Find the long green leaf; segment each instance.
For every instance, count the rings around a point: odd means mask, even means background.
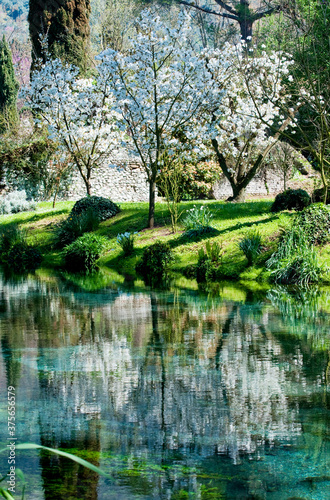
[[[5,498],[8,500],[15,500],[13,496],[7,491],[3,489],[0,489],[0,494]]]
[[[29,443],[23,443],[16,445],[16,449],[26,450],[31,449],[40,449],[54,453],[58,455],[63,456],[74,461],[83,466],[105,477],[111,477],[99,468],[89,462],[74,455],[66,452],[51,448],[40,445]]]

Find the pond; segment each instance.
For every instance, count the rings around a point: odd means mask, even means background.
[[[91,462],[109,475],[106,479],[66,458],[40,450],[16,450],[16,466],[23,471],[26,482],[26,500],[205,499],[327,500],[330,495],[330,404],[329,393],[330,371],[330,291],[326,289],[292,290],[277,287],[267,291],[252,290],[244,285],[222,284],[212,293],[183,288],[161,291],[112,283],[99,290],[88,291],[63,278],[41,273],[16,279],[0,276],[0,365],[1,381],[0,432],[2,449],[8,442],[7,409],[7,386],[16,387],[16,443],[34,443],[67,451]],[[0,475],[8,472],[8,454],[3,452],[0,456]],[[16,477],[16,498],[20,498],[22,481]]]

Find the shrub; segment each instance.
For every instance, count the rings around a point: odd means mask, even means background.
[[[209,208],[202,205],[198,208],[195,204],[194,207],[187,211],[185,219],[183,221],[184,226],[186,235],[190,237],[203,233],[212,231],[214,229],[209,225],[213,217],[209,209]]]
[[[99,227],[100,220],[96,211],[90,206],[87,210],[79,214],[70,214],[68,218],[56,226],[54,231],[55,241],[56,245],[61,248],[73,242],[80,236],[87,232],[94,231]]]
[[[21,230],[17,224],[11,224],[1,228],[0,233],[0,255],[3,259],[7,256],[10,250],[16,243],[20,243],[25,241],[26,237],[25,232]]]
[[[17,273],[34,270],[38,268],[42,261],[42,256],[40,252],[37,248],[29,247],[26,243],[22,242],[16,242],[11,248],[8,254],[7,259],[7,264],[9,268],[13,271]]]
[[[323,244],[329,241],[330,235],[330,208],[322,203],[315,203],[306,208],[298,214],[296,219],[296,223],[302,227],[310,243],[315,244]]]
[[[36,210],[36,203],[32,200],[28,201],[25,190],[21,191],[14,191],[5,195],[0,197],[0,214],[19,213],[17,212],[25,211]]]
[[[2,229],[0,233],[0,253],[1,261],[5,263],[11,270],[18,273],[36,269],[41,264],[42,258],[41,254],[39,250],[28,245],[26,239],[26,235],[25,231],[21,230],[17,224],[10,224]]]
[[[63,253],[66,268],[70,271],[76,272],[79,271],[92,271],[96,269],[96,263],[102,252],[107,246],[108,240],[104,237],[90,233],[86,233],[64,248]]]
[[[292,284],[298,284],[305,285],[311,283],[320,281],[321,276],[325,269],[319,265],[315,249],[309,242],[307,237],[304,232],[303,228],[295,224],[288,232],[284,234],[280,242],[277,250],[265,264],[271,270],[271,278],[275,283]]]
[[[247,234],[243,239],[242,238],[238,244],[240,249],[244,254],[247,259],[249,267],[255,263],[255,262],[262,249],[261,238],[260,232],[257,230],[250,230]]]
[[[324,203],[325,199],[325,190],[322,186],[322,188],[318,188],[314,190],[312,194],[312,198],[313,202],[317,203],[319,202]],[[327,193],[327,195],[326,204],[330,204],[330,191],[328,188]]]
[[[196,278],[198,283],[214,281],[217,277],[218,268],[221,263],[222,253],[222,245],[215,241],[211,246],[210,241],[207,241],[205,247],[200,249],[198,255],[198,261],[196,267]]]
[[[192,162],[183,164],[179,163],[179,168],[177,168],[178,200],[179,201],[183,199],[206,199],[212,197],[212,188],[219,176],[219,168],[214,162],[205,162],[196,163]],[[168,175],[167,169],[163,169],[159,176],[158,185],[159,195],[165,196],[164,184]]]
[[[122,247],[123,253],[125,256],[133,255],[132,254],[134,251],[134,242],[135,236],[133,236],[137,233],[124,232],[126,233],[118,234],[117,236],[117,240],[118,244]]]
[[[89,209],[93,209],[96,213],[100,221],[106,220],[116,215],[120,210],[118,206],[110,200],[106,198],[102,197],[94,196],[89,196],[84,198],[83,198],[76,202],[71,211],[71,215],[78,215],[84,212]]]
[[[157,280],[162,280],[165,276],[167,271],[168,265],[172,259],[172,252],[170,248],[168,243],[156,242],[156,243],[146,248],[143,253],[141,260],[137,263],[136,267],[136,271],[142,276],[147,283],[152,284]]]
[[[289,189],[279,194],[275,198],[275,200],[271,208],[271,212],[278,212],[284,210],[290,210],[294,209],[295,210],[300,211],[311,204],[311,198],[308,193],[304,190],[300,189],[295,190]]]

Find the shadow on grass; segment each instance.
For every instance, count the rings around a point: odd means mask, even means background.
[[[248,201],[240,203],[228,202],[220,205],[219,208],[223,213],[222,219],[234,219],[254,216],[267,213],[270,213],[270,208],[273,202],[271,201]],[[209,207],[212,208],[212,205]]]
[[[22,216],[21,218],[16,216],[17,214],[12,214],[10,215],[15,216],[7,221],[5,220],[1,221],[0,225],[7,225],[18,224],[18,225],[31,223],[32,222],[37,222],[43,219],[45,219],[55,217],[64,214],[68,214],[68,210],[66,209],[61,209],[55,211],[49,212],[33,213],[29,216],[24,216],[25,212],[22,212]]]
[[[268,201],[253,201],[242,203],[227,203],[214,201],[210,202],[198,200],[196,201],[182,202],[180,208],[184,210],[183,214],[197,204],[207,203],[214,216],[214,224],[221,221],[238,219],[243,220],[247,217],[257,216],[261,214],[268,214],[272,202]],[[121,212],[101,225],[99,231],[100,234],[106,234],[110,237],[114,237],[118,234],[128,231],[135,231],[139,232],[148,228],[148,207],[135,210],[131,208],[127,209],[124,208]],[[173,247],[195,241],[199,241],[209,237],[212,237],[245,227],[249,227],[257,223],[262,223],[262,221],[257,221],[253,222],[240,223],[222,230],[214,229],[219,233],[201,235],[195,239],[183,237],[179,241],[170,243]],[[156,204],[155,222],[156,224],[154,230],[164,227],[170,226],[171,218],[167,207]],[[276,219],[275,214],[274,217],[266,219],[265,222],[270,222]]]
[[[139,232],[147,227],[147,215],[145,216],[139,212],[137,212],[124,216],[119,214],[114,217],[109,219],[99,226],[99,234],[108,235],[109,237],[109,231],[114,238],[117,234],[126,232],[127,231],[131,232],[135,231]]]
[[[242,223],[238,223],[234,225],[221,230],[214,228],[210,231],[200,233],[195,235],[191,237],[185,233],[178,237],[168,242],[172,249],[182,245],[192,244],[201,241],[228,233],[245,228],[249,228],[254,226],[257,224],[266,224],[273,221],[277,220],[277,216],[276,216],[262,220]]]
[[[219,234],[226,234],[224,233],[235,231],[244,228],[250,228],[250,227],[262,224],[266,224],[270,222],[272,222],[278,219],[278,215],[274,215],[273,217],[261,220],[248,222],[240,223],[238,223],[233,226],[231,226],[219,231]]]
[[[182,245],[192,244],[201,241],[218,236],[220,235],[220,231],[214,228],[210,227],[211,228],[207,231],[199,232],[200,233],[196,232],[193,236],[190,236],[186,233],[184,233],[178,237],[174,239],[168,241],[169,244],[172,249]]]

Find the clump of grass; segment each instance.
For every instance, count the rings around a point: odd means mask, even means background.
[[[134,250],[134,243],[136,231],[135,233],[125,232],[126,233],[118,234],[117,237],[117,241],[123,251],[123,255],[125,256],[129,256],[133,254]]]
[[[248,232],[244,238],[239,241],[238,245],[240,249],[244,254],[247,259],[249,266],[255,264],[256,260],[261,252],[262,248],[262,240],[260,232],[256,228]]]
[[[204,233],[211,232],[214,230],[210,225],[210,223],[213,218],[212,214],[208,207],[202,205],[198,208],[195,204],[194,207],[187,212],[185,217],[183,223],[185,229],[185,233],[188,237],[192,237]]]
[[[283,235],[277,250],[273,254],[265,265],[271,270],[271,278],[275,283],[290,284],[297,284],[306,285],[310,283],[315,283],[320,281],[322,274],[326,271],[325,267],[319,264],[315,248],[309,241],[301,226],[294,226]]]

